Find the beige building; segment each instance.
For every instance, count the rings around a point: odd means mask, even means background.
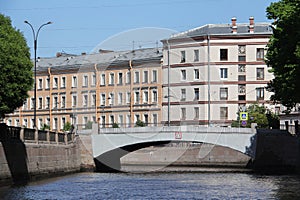
[[[162,80],[161,65],[162,53],[160,49],[138,49],[140,50],[119,52],[105,51],[100,51],[99,53],[89,55],[85,54],[77,56],[75,55],[57,54],[55,58],[43,58],[38,60],[37,65],[37,79],[36,124],[39,129],[45,124],[49,125],[52,130],[61,130],[68,121],[79,128],[84,128],[90,122],[97,122],[103,127],[111,127],[115,122],[120,126],[133,126],[137,120],[141,120],[150,126],[156,126],[162,119],[161,113],[162,109]],[[34,105],[33,90],[29,92],[30,97],[25,102],[23,106],[12,114],[6,116],[7,125],[33,127],[34,121]]]
[[[163,91],[164,95],[163,104],[163,122],[169,122],[173,125],[183,124],[216,125],[228,125],[237,118],[237,112],[244,109],[248,104],[257,103],[272,107],[269,103],[270,93],[265,90],[267,83],[274,77],[269,72],[264,60],[266,50],[266,46],[273,31],[268,23],[254,23],[254,18],[250,17],[249,22],[244,24],[237,23],[235,18],[232,19],[230,24],[210,24],[190,30],[174,35],[167,39],[162,40],[164,49],[163,62]]]

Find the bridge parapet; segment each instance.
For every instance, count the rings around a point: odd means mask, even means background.
[[[187,132],[194,133],[218,133],[227,134],[225,133],[231,134],[235,133],[240,134],[247,134],[251,133],[255,134],[256,133],[256,129],[246,128],[239,128],[219,127],[212,127],[192,126],[173,126],[167,127],[169,126],[165,126],[163,127],[140,127],[120,128],[106,128],[100,129],[99,134],[129,134],[150,133],[154,133],[152,132],[159,133],[165,133],[182,132],[189,133]]]

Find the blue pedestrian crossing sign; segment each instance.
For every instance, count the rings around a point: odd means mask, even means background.
[[[240,112],[240,119],[241,121],[245,121],[248,120],[248,113],[246,112]]]

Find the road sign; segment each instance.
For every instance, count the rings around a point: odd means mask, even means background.
[[[182,139],[182,132],[175,132],[175,139]]]
[[[242,126],[246,126],[247,125],[247,121],[244,121],[244,119],[241,123]]]
[[[248,112],[240,112],[240,120],[243,121],[247,121],[248,119]]]

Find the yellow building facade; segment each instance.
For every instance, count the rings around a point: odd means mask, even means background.
[[[77,128],[82,129],[86,128],[93,122],[97,123],[102,127],[110,127],[114,126],[125,127],[135,126],[136,121],[141,120],[148,126],[157,126],[162,120],[162,58],[162,52],[158,49],[141,49],[133,51],[113,52],[108,52],[88,55],[84,54],[80,56],[59,54],[54,58],[49,58],[39,59],[37,63],[37,69],[36,86],[37,90],[36,109],[36,125],[40,129],[45,125],[49,125],[51,130],[62,130],[68,121]],[[6,124],[15,126],[33,127],[34,121],[34,90],[28,92],[30,97],[24,102],[22,107],[11,114],[6,116]]]

